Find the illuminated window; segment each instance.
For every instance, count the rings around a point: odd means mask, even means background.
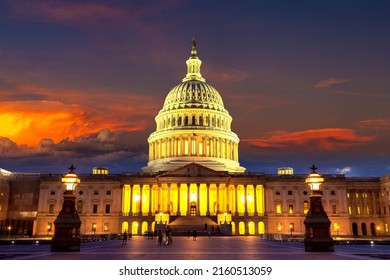
[[[309,202],[308,201],[304,201],[303,206],[304,215],[305,213],[306,215],[309,210]]]
[[[104,230],[105,232],[109,231],[109,223],[104,223]]]
[[[356,192],[356,198],[360,197],[359,196],[358,192],[357,194]]]
[[[289,214],[291,214],[295,211],[293,211],[293,206],[291,203],[289,206]]]
[[[351,215],[352,214],[351,207],[349,205],[348,210],[349,214]]]
[[[95,234],[97,228],[97,224],[96,223],[92,223],[92,230]]]
[[[289,226],[290,234],[291,232],[291,235],[294,230],[294,223],[290,223]]]
[[[360,215],[360,207],[358,205],[357,210],[358,215]]]
[[[281,214],[282,212],[282,210],[281,203],[277,203],[276,206],[276,212],[277,214]]]
[[[53,214],[54,212],[54,204],[50,204],[49,207],[49,211],[48,209],[49,214]]]
[[[348,192],[347,195],[348,199],[350,196],[350,194]]]
[[[281,232],[282,230],[282,223],[278,223],[277,228],[278,232]]]

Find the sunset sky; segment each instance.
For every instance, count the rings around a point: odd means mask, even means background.
[[[218,90],[223,99],[225,107],[233,118],[232,129],[240,137],[239,162],[250,171],[276,173],[279,166],[294,167],[295,173],[306,174],[313,163],[317,165],[320,173],[343,173],[349,176],[380,176],[390,172],[390,1],[331,1],[202,1],[10,1],[0,1],[0,168],[12,171],[65,173],[72,163],[79,173],[89,173],[94,166],[108,167],[111,173],[138,171],[148,162],[147,138],[155,129],[154,118],[162,107],[167,94],[186,74],[185,62],[190,54],[192,37],[196,39],[198,56],[203,62],[201,71],[207,82]]]

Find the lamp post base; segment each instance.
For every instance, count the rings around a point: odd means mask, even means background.
[[[55,237],[52,239],[51,246],[51,251],[54,252],[78,252],[80,251],[80,247],[81,241],[79,237]]]
[[[328,237],[322,238],[314,238],[306,237],[304,240],[304,247],[306,252],[334,252],[334,242],[332,238],[326,238]]]

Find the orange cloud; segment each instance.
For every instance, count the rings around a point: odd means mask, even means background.
[[[52,139],[57,142],[63,139],[73,138],[92,133],[108,128],[115,130],[136,131],[144,130],[149,122],[142,113],[143,110],[136,104],[129,106],[122,105],[117,107],[113,104],[108,106],[103,110],[99,108],[88,107],[84,105],[72,104],[71,105],[58,101],[36,100],[30,100],[26,101],[16,101],[0,102],[0,117],[1,121],[0,132],[0,136],[10,139],[19,145],[36,145],[44,138]],[[131,121],[137,118],[137,121]]]
[[[372,128],[377,129],[390,130],[390,119],[388,118],[383,118],[385,119],[381,119],[363,120],[359,122],[358,121],[358,126],[364,128]]]
[[[354,130],[337,128],[328,128],[326,129],[319,129],[293,132],[279,131],[275,131],[271,132],[269,137],[257,139],[243,139],[242,142],[247,142],[251,145],[261,148],[268,149],[277,149],[284,150],[301,148],[299,149],[317,149],[329,151],[334,151],[347,148],[366,142],[372,141],[374,137],[368,136],[358,136]]]
[[[339,84],[345,83],[353,79],[354,78],[337,79],[339,78],[331,78],[329,79],[323,80],[312,86],[315,88],[328,88],[333,86]]]

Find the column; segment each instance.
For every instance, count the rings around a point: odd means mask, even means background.
[[[143,190],[143,185],[140,184],[140,191],[139,206],[139,210],[138,215],[141,216],[142,216],[142,200],[143,194],[142,196]]]
[[[129,215],[133,215],[132,205],[133,203],[133,195],[132,197],[133,193],[132,195],[133,186],[131,185],[129,185],[130,193],[130,203],[129,201],[130,205],[130,208]]]
[[[171,200],[170,195],[171,184],[169,184],[171,183],[167,184],[168,189],[167,198],[168,198],[167,201],[168,199],[167,204],[167,212],[170,213]]]
[[[197,209],[196,213],[199,217],[200,213],[200,184],[197,183],[196,185],[197,193]]]
[[[247,206],[247,185],[244,185],[244,215],[246,216],[248,215]]]
[[[190,196],[190,184],[187,183],[186,186],[187,184],[187,216],[190,216],[190,203],[191,205]]]
[[[219,213],[220,209],[220,184],[216,184],[217,198],[217,207],[216,212]]]
[[[161,191],[162,185],[160,184],[158,184],[158,212],[161,212],[162,211],[161,206],[161,193],[162,189]]]
[[[238,195],[237,190],[237,186],[235,185],[233,185],[234,192],[235,202],[235,215],[237,216],[239,215],[238,208],[238,201],[237,197]]]
[[[149,210],[148,215],[151,216],[152,214],[152,193],[153,185],[149,185]]]
[[[207,206],[206,215],[209,216],[210,214],[210,194],[209,196],[210,192],[210,184],[206,184],[207,194]]]
[[[180,216],[181,214],[180,207],[180,203],[181,199],[180,192],[181,184],[179,183],[177,183],[178,193],[178,203],[177,201],[178,208],[177,215]]]
[[[254,199],[253,197],[254,201],[253,199],[254,203],[254,216],[258,216],[257,203],[257,185],[253,185],[254,191]],[[256,228],[257,230],[257,225]]]

